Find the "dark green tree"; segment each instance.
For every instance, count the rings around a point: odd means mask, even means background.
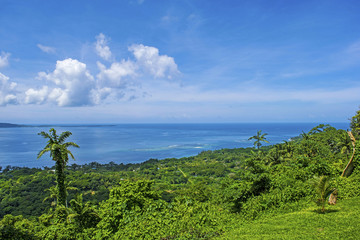
[[[257,135],[251,137],[247,140],[254,140],[252,139],[256,140],[254,142],[254,146],[256,146],[258,150],[262,144],[261,142],[264,142],[269,143],[266,139],[266,137],[265,136],[269,134],[266,133],[262,134],[262,130],[259,130],[257,133]]]
[[[76,224],[80,227],[80,230],[87,228],[95,227],[98,222],[100,221],[100,216],[99,218],[98,214],[94,208],[89,202],[84,203],[83,200],[83,196],[84,195],[81,194],[77,195],[76,199],[72,199],[70,202],[72,213],[68,216],[70,223],[72,219],[74,219]]]
[[[360,111],[359,109],[353,117],[352,117],[350,125],[351,131],[355,139],[356,139],[357,141],[360,136]]]
[[[79,148],[79,146],[72,142],[65,142],[65,140],[73,134],[70,131],[62,132],[59,137],[56,133],[56,130],[52,128],[49,130],[50,134],[43,131],[37,134],[42,136],[48,140],[47,145],[38,154],[38,159],[47,152],[50,152],[50,156],[55,163],[55,170],[57,186],[57,192],[58,204],[65,206],[66,202],[67,193],[65,181],[65,169],[67,162],[68,164],[69,156],[70,155],[72,159],[75,159],[72,153],[67,148],[71,146]]]
[[[352,143],[351,139],[349,135],[346,131],[342,131],[339,135],[337,139],[337,144],[336,144],[340,153],[345,154],[346,154],[346,158],[348,158],[348,156],[352,149]]]

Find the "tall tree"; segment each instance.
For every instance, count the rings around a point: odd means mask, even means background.
[[[356,147],[357,149],[356,143],[357,145],[356,140],[353,135],[351,131],[348,131],[348,134],[351,140],[353,147],[353,151],[352,155],[341,176],[343,177],[343,176],[347,177],[350,176],[354,168],[354,160],[353,162],[356,152]]]
[[[264,142],[269,143],[266,139],[266,137],[265,136],[269,134],[266,133],[262,134],[262,130],[259,130],[257,133],[257,135],[255,135],[249,138],[248,140],[254,140],[252,139],[256,140],[254,142],[254,146],[256,146],[258,150],[259,150],[259,149],[262,144],[261,142]]]
[[[350,136],[347,132],[343,130],[339,135],[337,139],[337,141],[336,145],[341,154],[346,154],[346,158],[348,158],[349,153],[351,152],[352,146],[352,140]]]
[[[360,110],[358,110],[354,116],[352,118],[350,124],[351,131],[348,131],[348,134],[351,140],[351,141],[353,148],[353,153],[341,176],[346,176],[344,177],[350,176],[355,166],[354,167],[354,163],[353,159],[358,160],[359,156],[359,152],[357,152],[358,148],[359,150],[360,127]]]
[[[43,131],[37,134],[42,136],[47,139],[48,139],[47,144],[44,149],[39,152],[37,158],[39,159],[45,152],[50,152],[50,156],[55,163],[55,171],[57,184],[58,204],[65,206],[66,204],[66,200],[67,194],[65,182],[65,169],[67,162],[68,164],[69,156],[70,155],[72,159],[75,159],[72,153],[67,148],[71,146],[79,148],[78,144],[71,142],[65,142],[65,140],[73,134],[69,131],[63,132],[58,136],[55,129],[53,128],[49,130],[50,134]]]
[[[353,117],[352,117],[350,125],[351,130],[352,134],[353,135],[355,139],[359,139],[360,135],[360,111],[359,109]]]

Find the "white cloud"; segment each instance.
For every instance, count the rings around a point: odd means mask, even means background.
[[[10,55],[10,53],[1,52],[0,59],[0,68],[4,67],[8,65],[8,59]]]
[[[104,64],[97,62],[98,67],[100,71],[97,75],[97,88],[95,91],[95,102],[98,103],[105,99],[109,98],[117,99],[125,97],[127,99],[132,100],[142,97],[144,92],[141,88],[144,83],[139,80],[153,78],[160,80],[165,79],[167,80],[172,79],[179,75],[179,72],[176,64],[173,58],[165,55],[159,55],[159,51],[158,48],[141,45],[133,45],[128,48],[134,54],[135,60],[126,60],[124,59],[119,62],[113,62],[108,69]]]
[[[131,83],[132,79],[136,76],[136,71],[137,67],[135,63],[129,60],[123,60],[120,62],[116,62],[112,63],[110,67],[106,69],[106,66],[99,62],[97,62],[98,68],[100,69],[100,73],[97,76],[97,88],[95,92],[95,102],[99,103],[103,100],[111,96],[116,99],[122,98],[125,94],[125,92],[128,88]]]
[[[96,52],[99,56],[105,60],[110,61],[112,56],[112,54],[109,47],[107,45],[107,39],[104,34],[100,33],[97,37],[96,35],[97,42],[96,40],[95,46]]]
[[[43,72],[39,73],[39,79],[45,79],[54,83],[57,87],[49,91],[48,100],[56,102],[60,106],[76,106],[93,105],[93,90],[95,86],[94,79],[87,69],[86,64],[70,58],[57,62],[55,70],[51,73],[47,74]],[[47,98],[45,96],[47,92],[46,88],[43,88],[39,90],[29,89],[27,92],[26,99],[30,102],[36,102],[41,103],[41,100]]]
[[[173,58],[166,55],[159,55],[159,51],[157,48],[149,46],[145,46],[141,44],[136,44],[129,47],[129,51],[133,53],[137,61],[137,64],[142,68],[144,72],[149,74],[157,78],[164,78],[171,79],[175,77],[180,73],[175,62]]]
[[[93,93],[94,104],[100,104],[107,98],[112,94],[114,94],[114,90],[112,88],[106,87],[102,87],[104,88],[98,87]],[[118,95],[114,96],[117,97],[118,97]]]
[[[10,91],[13,84],[3,83],[8,81],[8,78],[2,75],[2,85],[7,87],[2,87],[1,96],[1,105],[12,103],[19,98],[19,102],[26,104],[40,104],[53,103],[61,107],[76,106],[90,106],[100,104],[115,103],[121,98],[130,101],[136,99],[146,98],[152,94],[151,89],[147,86],[166,84],[167,80],[175,78],[180,73],[173,58],[166,55],[160,55],[158,48],[141,45],[132,45],[127,49],[134,54],[132,58],[114,62],[107,66],[101,62],[97,62],[98,70],[96,77],[91,74],[86,64],[75,59],[70,58],[56,61],[55,69],[51,72],[38,72],[37,80],[47,82],[42,86],[35,88],[27,85],[26,90],[16,96]],[[112,60],[112,54],[107,44],[107,40],[105,35],[101,33],[96,37],[95,47],[98,55],[102,58],[109,61]],[[43,51],[49,53],[55,52],[54,48],[38,44],[36,45]],[[6,65],[9,54],[2,53],[2,65]]]
[[[49,82],[48,86],[44,86],[39,89],[29,88],[25,93],[24,104],[42,104],[48,102],[53,102],[60,106],[79,106],[101,104],[107,99],[114,100],[124,97],[129,92],[132,94],[133,89],[128,88],[131,84],[131,79],[136,76],[136,64],[130,60],[112,63],[109,68],[99,62],[97,63],[100,71],[95,80],[88,70],[86,64],[70,58],[59,62],[58,60],[54,71],[50,73],[38,72],[38,80],[45,80]]]
[[[99,62],[97,62],[100,72],[97,76],[100,81],[101,81],[101,85],[104,85],[115,88],[121,88],[125,87],[127,83],[126,78],[128,77],[132,77],[136,76],[136,73],[137,67],[135,63],[131,61],[127,60],[127,61],[123,60],[120,62],[116,62],[112,64],[111,64],[110,68],[106,69],[104,65]]]
[[[43,44],[37,44],[37,47],[43,51],[43,52],[51,54],[51,53],[55,53],[56,51],[56,49],[52,47],[41,45]]]
[[[10,104],[16,104],[17,102],[17,98],[15,94],[15,88],[17,84],[13,82],[7,82],[9,81],[9,77],[5,76],[4,74],[0,73],[0,106],[4,106]]]
[[[40,104],[44,103],[47,99],[49,92],[48,88],[47,86],[43,86],[41,89],[37,90],[36,90],[32,88],[28,89],[25,93],[25,98],[24,103],[27,104]]]

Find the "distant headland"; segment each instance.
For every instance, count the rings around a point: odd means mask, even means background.
[[[25,125],[14,124],[8,123],[0,123],[0,128],[11,128],[20,127],[24,127]]]

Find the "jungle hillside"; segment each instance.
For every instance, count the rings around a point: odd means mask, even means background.
[[[204,151],[195,156],[177,159],[173,158],[161,160],[153,159],[137,164],[117,164],[113,162],[102,164],[95,162],[83,165],[68,164],[68,160],[76,157],[71,152],[72,147],[80,147],[75,143],[66,141],[72,132],[57,133],[55,129],[39,133],[39,137],[43,137],[46,142],[43,149],[39,149],[38,159],[49,153],[54,161],[54,167],[33,168],[10,166],[3,166],[0,175],[0,239],[167,239],[355,239],[359,236],[360,214],[360,109],[350,120],[348,131],[321,124],[306,133],[300,133],[289,141],[269,146],[263,146],[268,135],[260,130],[248,139],[254,143],[254,148],[241,148]]]

